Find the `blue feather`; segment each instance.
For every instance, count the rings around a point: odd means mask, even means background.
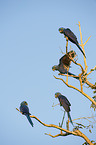
[[[29,115],[29,114],[24,115],[26,116],[28,120],[32,127],[33,127],[33,123]]]
[[[67,112],[68,116],[69,119],[73,126],[74,126],[72,120],[69,112]]]

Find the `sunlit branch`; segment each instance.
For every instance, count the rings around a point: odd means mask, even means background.
[[[53,124],[49,124],[49,125],[44,123],[35,116],[34,115],[30,115],[31,118],[35,118],[38,122],[47,127],[50,127],[55,128],[70,134],[77,135],[72,131],[70,131],[62,128],[58,126]],[[16,110],[20,112],[21,114],[22,112],[21,113],[17,107]]]
[[[81,92],[83,92],[83,87],[82,82],[81,75],[79,75],[80,86],[81,88]]]
[[[81,29],[80,22],[78,22],[79,24],[78,23],[80,34],[81,43],[80,46],[81,46],[84,53],[85,53],[84,46],[83,42],[82,37]],[[86,58],[84,57],[85,70],[86,74],[87,72],[88,66],[87,65]],[[87,43],[89,39],[85,42]]]
[[[96,71],[96,65],[93,69],[92,68],[88,74],[87,72],[87,75],[85,76],[87,76],[93,72],[95,69]]]
[[[72,61],[73,63],[81,67],[82,73],[82,75],[85,71],[80,63],[78,63],[73,59],[71,59],[73,58],[69,56],[69,57]]]
[[[91,35],[84,44],[84,45],[88,42],[91,37]]]
[[[66,76],[67,78],[67,76],[70,77],[78,78],[78,76],[70,75],[68,75],[60,73],[58,75]],[[67,82],[67,81],[66,80],[66,82]]]
[[[47,127],[50,127],[55,128],[68,133],[71,134],[76,135],[72,130],[72,132],[68,130],[62,128],[58,126],[53,124],[49,124],[49,125],[44,123],[37,118],[37,117],[33,115],[34,116],[29,116],[32,118],[34,118],[43,125]]]
[[[92,120],[96,121],[95,118],[96,116],[92,116],[90,117],[82,117],[74,119],[73,120],[73,121],[78,120],[86,119],[87,121],[91,122],[93,122],[88,119],[94,119]],[[75,122],[74,121],[74,123],[75,123]]]
[[[85,139],[88,144],[90,145],[94,145],[87,137],[87,136],[83,134],[80,130],[75,130],[75,132],[76,132],[78,136],[80,136],[84,139]]]
[[[63,81],[63,84],[64,82],[67,86],[76,90],[82,94],[87,98],[94,104],[96,105],[96,103],[92,98],[82,91],[75,87],[66,83],[62,78],[58,78],[55,76],[53,77],[56,79],[58,79]]]
[[[94,85],[87,80],[86,79],[86,84],[93,89],[96,89],[96,85]]]
[[[37,117],[33,115],[31,116],[30,114],[30,117],[36,119],[38,122],[47,127],[50,127],[58,129],[61,131],[61,134],[58,134],[54,136],[50,134],[46,134],[52,137],[65,136],[71,134],[73,135],[82,137],[83,139],[91,145],[93,145],[89,139],[86,137],[88,136],[86,136],[80,131],[76,129],[77,130],[71,131],[67,130],[62,128],[58,126],[53,124],[49,124],[49,125],[44,123],[37,118]],[[21,114],[22,112],[21,113],[17,107],[16,110],[20,112]],[[62,131],[64,132],[66,133],[62,133]]]
[[[45,135],[48,135],[54,138],[60,136],[65,136],[70,135],[72,134],[65,133],[61,133],[56,135],[52,135],[49,133],[50,134],[45,133]]]

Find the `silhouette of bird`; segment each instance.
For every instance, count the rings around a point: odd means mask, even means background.
[[[60,103],[60,107],[61,105],[65,110],[67,113],[69,119],[73,126],[74,126],[69,112],[71,111],[70,108],[71,105],[68,99],[60,93],[58,92],[55,93],[55,98],[58,98]]]
[[[67,74],[68,73],[70,75],[77,76],[74,74],[69,72],[68,70],[72,61],[70,58],[72,58],[73,59],[76,55],[75,50],[74,52],[73,50],[69,52],[59,59],[59,64],[58,65],[54,65],[52,68],[53,71],[55,71],[55,70],[60,72],[62,74]],[[73,78],[79,79],[79,77],[75,77]]]
[[[28,120],[32,127],[33,127],[33,123],[30,117],[31,114],[29,112],[28,103],[25,101],[23,101],[20,105],[20,110],[22,113],[22,114],[26,116]]]
[[[66,35],[64,36],[68,38],[68,41],[69,39],[72,43],[76,44],[76,45],[85,57],[86,57],[83,51],[79,45],[77,38],[73,32],[68,28],[66,29],[62,27],[58,29],[60,30],[59,31],[60,33]]]

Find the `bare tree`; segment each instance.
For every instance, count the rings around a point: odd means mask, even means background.
[[[84,139],[85,141],[83,145],[85,144],[85,145],[89,144],[90,145],[95,145],[96,143],[95,141],[89,139],[86,135],[81,132],[81,129],[85,129],[89,131],[90,132],[92,131],[90,130],[94,127],[94,123],[96,123],[96,117],[93,115],[89,117],[83,117],[71,120],[76,124],[76,125],[71,132],[69,129],[69,125],[70,121],[68,120],[66,123],[67,128],[62,128],[62,126],[64,119],[64,115],[63,117],[61,125],[58,126],[54,124],[49,124],[49,125],[44,123],[37,118],[37,117],[32,115],[32,117],[30,114],[30,117],[35,119],[41,124],[47,127],[55,128],[56,129],[60,131],[60,133],[55,135],[47,134],[46,132],[46,135],[48,135],[54,138],[57,137],[62,136],[66,136],[71,135],[78,136]],[[92,97],[91,97],[83,91],[84,84],[87,84],[88,88],[87,89],[91,88],[92,90],[93,88],[93,92],[96,93],[96,83],[92,84],[91,81],[90,83],[87,77],[94,71],[96,70],[96,65],[93,69],[92,67],[88,73],[88,68],[85,56],[84,59],[84,69],[83,66],[79,63],[77,63],[70,55],[70,58],[73,63],[81,68],[80,71],[80,72],[77,77],[79,77],[79,80],[80,84],[79,88],[68,83],[68,77],[71,76],[69,77],[74,77],[74,76],[66,74],[60,74],[59,72],[59,75],[63,75],[66,76],[66,81],[63,79],[59,77],[54,76],[54,78],[59,80],[63,82],[64,84],[70,88],[72,88],[80,93],[92,102],[91,106],[90,107],[94,108],[95,111],[96,107],[96,95],[95,95]],[[83,43],[81,29],[80,22],[78,23],[80,34],[81,44],[79,44],[82,48],[83,52],[85,53],[84,47],[89,40],[91,38],[89,37],[85,43]],[[87,120],[89,123],[89,125],[86,125],[76,122],[82,119],[83,120]],[[68,41],[66,38],[66,54],[68,51]],[[17,108],[16,109],[19,111]]]

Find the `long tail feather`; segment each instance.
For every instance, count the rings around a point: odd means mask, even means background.
[[[79,45],[80,44],[76,44],[79,49],[85,57],[86,59],[86,57],[83,51]]]
[[[69,75],[77,76],[75,74],[68,72]],[[79,77],[72,77],[74,78],[78,80],[79,80]]]
[[[67,112],[68,116],[69,119],[72,125],[74,126],[72,120],[69,112]]]
[[[26,116],[28,120],[32,127],[33,127],[33,123],[29,115],[27,113]]]
[[[69,72],[67,73],[70,75],[76,76],[76,75]],[[79,77],[72,77],[74,78],[78,80],[79,80]],[[82,82],[83,83],[84,83],[83,79]],[[82,80],[82,77],[81,78]]]

